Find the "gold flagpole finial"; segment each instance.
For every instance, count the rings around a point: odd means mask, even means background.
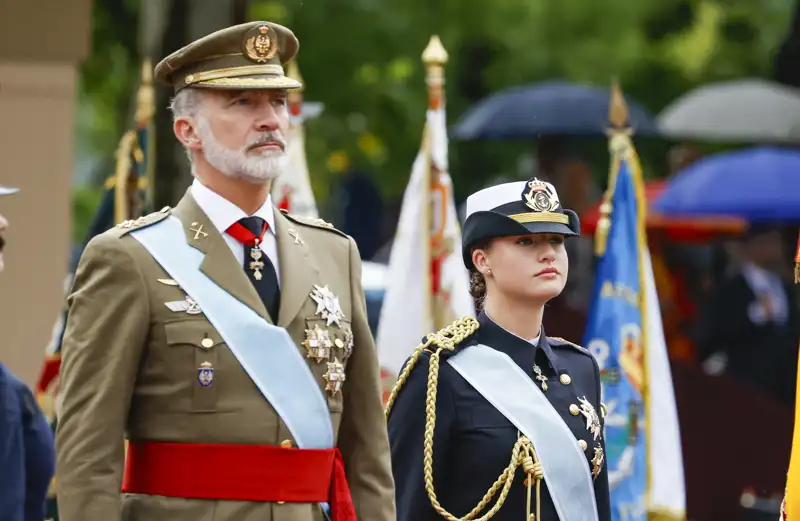
[[[429,98],[429,108],[435,110],[439,108],[444,100],[444,86],[445,82],[444,65],[448,62],[449,56],[440,39],[437,35],[432,35],[427,46],[422,54],[422,61],[426,68],[426,82],[428,86]]]
[[[629,127],[628,128],[629,111],[617,78],[613,77],[611,83],[609,106],[609,130],[608,134],[610,139],[609,146],[613,155],[620,144],[628,139]],[[605,255],[608,236],[610,230],[612,207],[612,200],[616,178],[614,167],[616,159],[612,158],[612,169],[609,176],[609,184],[604,194],[600,208],[600,215],[595,233],[595,255],[600,256]]]
[[[629,113],[628,108],[620,87],[618,79],[614,76],[611,83],[611,93],[609,107],[609,120],[612,130],[620,130],[625,129],[628,125]]]
[[[288,95],[288,99],[293,116],[299,116],[302,107],[304,86],[289,90]],[[292,59],[287,65],[287,77],[296,80],[302,84],[303,83],[303,79],[300,73],[298,64],[296,59]]]
[[[155,112],[155,91],[153,83],[153,69],[151,60],[148,58],[143,61],[141,80],[137,95],[137,105],[134,119],[137,126],[140,127],[148,125],[154,116]]]
[[[427,66],[443,66],[448,62],[449,56],[438,35],[433,35],[430,39],[428,45],[422,54],[422,61]]]

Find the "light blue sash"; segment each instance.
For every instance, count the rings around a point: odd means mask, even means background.
[[[146,248],[154,258],[199,306],[253,381],[284,422],[300,448],[325,449],[333,447],[334,440],[329,408],[319,385],[297,347],[285,329],[270,324],[250,308],[228,293],[199,270],[205,254],[188,244],[182,223],[176,216],[171,216],[148,227],[129,233]]]
[[[587,460],[576,439],[566,424],[531,378],[507,355],[485,345],[480,344],[467,347],[447,361],[453,368],[531,441],[543,468],[544,477],[560,521],[599,521],[592,478]]]

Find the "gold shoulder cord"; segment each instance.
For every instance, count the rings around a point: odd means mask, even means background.
[[[454,351],[455,346],[474,333],[480,325],[474,318],[463,317],[452,324],[427,337],[426,341],[415,349],[409,361],[397,380],[390,394],[385,411],[387,421],[395,400],[399,392],[424,351],[432,352],[429,363],[429,370],[426,395],[426,418],[424,440],[424,475],[425,487],[434,509],[448,521],[486,521],[493,517],[503,505],[512,486],[516,469],[521,465],[526,475],[528,520],[533,521],[540,518],[540,487],[543,476],[542,467],[530,441],[525,436],[519,436],[513,448],[510,463],[473,510],[461,518],[457,518],[441,506],[434,491],[432,467],[433,459],[433,439],[436,417],[436,403],[440,357],[442,350]],[[501,487],[500,494],[494,506],[484,515],[476,519],[477,515],[486,508]],[[531,493],[534,482],[536,486],[536,516],[531,515]],[[438,347],[434,352],[428,349],[433,345]]]

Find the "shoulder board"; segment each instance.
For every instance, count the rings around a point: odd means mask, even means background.
[[[551,346],[566,346],[571,347],[583,353],[591,356],[591,353],[585,348],[560,337],[546,337]]]
[[[153,225],[169,216],[171,212],[171,208],[167,206],[162,209],[162,210],[140,217],[135,220],[126,220],[116,225],[117,229],[121,230],[120,237],[121,237],[132,231]]]
[[[335,228],[334,225],[320,218],[315,218],[291,214],[286,209],[280,209],[280,211],[286,218],[295,223],[307,226],[309,226],[334,232],[344,237],[348,236],[342,231]]]

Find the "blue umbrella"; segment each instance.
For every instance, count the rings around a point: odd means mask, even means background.
[[[604,136],[608,125],[610,90],[602,88],[561,81],[552,81],[511,88],[482,100],[470,109],[455,125],[451,132],[451,137],[457,140],[476,140],[531,139],[545,135]],[[629,110],[629,122],[637,135],[658,135],[657,127],[651,115],[638,103],[626,98]]]
[[[754,222],[800,221],[800,149],[765,147],[756,147],[713,155],[698,161],[675,175],[651,208],[665,214],[679,215],[720,215],[735,216]]]

